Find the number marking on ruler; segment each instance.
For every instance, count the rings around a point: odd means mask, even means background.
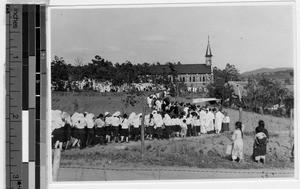
[[[23,188],[22,185],[22,118],[21,114],[22,110],[22,101],[19,100],[22,98],[22,78],[22,60],[21,62],[22,54],[22,5],[6,5],[6,20],[8,24],[6,31],[8,39],[6,45],[7,46],[6,61],[7,62],[6,67],[7,72],[6,77],[7,82],[6,87],[7,94],[6,101],[6,132],[7,136],[6,151],[6,156],[7,168],[6,172],[7,176],[6,183],[6,188],[11,188],[15,189],[19,188]]]

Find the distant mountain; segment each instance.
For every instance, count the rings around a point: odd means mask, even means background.
[[[291,71],[294,69],[291,67],[283,67],[281,68],[273,68],[275,69],[267,68],[262,68],[251,71],[248,71],[241,74],[242,76],[246,76],[259,74],[276,72],[287,71],[287,70]]]

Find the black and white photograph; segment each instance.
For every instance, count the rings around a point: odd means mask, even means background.
[[[53,6],[49,10],[50,41],[51,79],[51,119],[48,124],[51,129],[51,148],[52,180],[56,182],[69,181],[107,181],[208,180],[263,179],[294,178],[296,169],[294,155],[295,137],[294,77],[295,59],[295,3],[286,3],[210,4],[200,3],[189,4],[137,5],[66,7]]]

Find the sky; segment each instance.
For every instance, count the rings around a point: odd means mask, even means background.
[[[212,6],[168,7],[126,8],[58,9],[51,9],[51,59],[56,55],[63,58],[67,63],[74,64],[76,58],[81,57],[85,63],[90,62],[97,55],[114,63],[129,61],[134,64],[147,62],[152,63],[159,62],[163,64],[167,62],[180,62],[186,64],[204,63],[208,37],[209,36],[212,54],[213,54],[212,65],[221,69],[225,68],[226,63],[233,64],[241,73],[260,68],[294,67],[294,49],[295,45],[293,7],[289,5],[255,5],[253,6]]]

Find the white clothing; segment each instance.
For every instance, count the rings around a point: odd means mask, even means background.
[[[176,118],[172,118],[171,121],[171,125],[173,126],[177,125]]]
[[[155,101],[156,107],[156,109],[157,111],[161,111],[161,107],[162,103],[161,100],[157,100]]]
[[[200,119],[196,119],[198,118],[194,119],[193,125],[196,126],[201,126],[201,124]]]
[[[266,133],[260,132],[255,135],[255,137],[259,138],[257,139],[262,139],[268,137],[264,134]]]
[[[216,130],[221,131],[223,119],[224,119],[224,115],[219,111],[218,111],[215,116],[215,126]]]
[[[150,120],[150,115],[146,115],[145,118],[144,123],[146,127],[150,126],[154,126],[154,120],[152,117]]]
[[[152,97],[151,99],[148,95],[147,100],[147,101],[149,108],[152,108]]]
[[[175,117],[175,125],[181,125],[182,121],[182,120],[177,117],[176,119]]]
[[[124,129],[128,129],[129,127],[129,123],[128,118],[127,120],[126,118],[122,120],[120,124],[121,124],[121,128]]]
[[[65,123],[70,125],[71,127],[72,125],[71,116],[66,112],[62,112],[61,117],[62,115],[62,117],[65,121]]]
[[[141,121],[139,116],[137,115],[136,115],[132,122],[133,127],[135,128],[139,128],[140,124],[141,126]]]
[[[189,107],[188,109],[188,107],[184,107],[183,110],[185,112],[185,116],[189,115],[188,114]]]
[[[154,124],[155,124],[154,128],[161,127],[163,126],[163,120],[161,114],[155,114],[154,117]]]
[[[163,120],[164,125],[167,126],[171,126],[172,125],[172,121],[171,117],[167,114],[165,114]]]
[[[133,122],[136,116],[135,112],[132,112],[129,116],[128,121],[129,119],[129,124],[132,125],[133,125]]]
[[[224,116],[223,121],[223,123],[230,123],[230,117],[228,116]]]
[[[120,116],[120,111],[117,111],[111,116],[116,117]]]
[[[95,120],[95,124],[97,128],[101,128],[105,126],[105,123],[102,119],[98,118]]]
[[[189,126],[192,122],[192,118],[190,117],[186,118],[185,118],[187,126],[188,124]]]
[[[75,123],[75,127],[79,129],[84,129],[85,127],[86,125],[87,127],[87,122],[86,124],[85,118],[81,118],[77,119],[77,121]]]
[[[214,126],[213,121],[215,117],[213,113],[214,112],[209,111],[207,114],[206,121],[206,127],[207,131],[211,131],[214,130]]]
[[[58,129],[62,127],[64,127],[65,123],[65,121],[64,123],[62,119],[61,115],[62,117],[62,112],[59,110],[52,110],[51,115],[52,113],[51,122],[51,130],[53,131],[54,129]]]
[[[116,127],[117,126],[121,125],[120,124],[120,118],[118,117],[113,116],[112,118],[111,116],[110,122],[111,120],[111,125]]]
[[[106,117],[105,120],[105,126],[111,126],[112,124],[112,117],[108,116],[110,117]]]
[[[71,119],[74,126],[75,124],[79,119],[84,118],[84,115],[80,113],[75,112],[72,116]]]
[[[206,125],[206,121],[207,113],[203,110],[201,110],[199,114],[200,114],[200,121],[202,126],[205,126]]]
[[[92,129],[93,128],[95,124],[93,118],[94,118],[94,114],[90,114],[92,113],[88,114],[85,116],[85,120],[87,125],[87,128]]]

